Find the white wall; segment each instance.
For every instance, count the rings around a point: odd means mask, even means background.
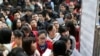
[[[82,14],[81,23],[81,27],[80,40],[80,52],[82,56],[92,56],[93,50],[94,36],[95,32],[94,34],[95,27],[95,23],[97,15],[97,0],[82,0]]]

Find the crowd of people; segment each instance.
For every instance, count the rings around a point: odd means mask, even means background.
[[[79,34],[80,22],[81,16],[80,18],[81,12],[81,0],[3,0],[3,2],[4,3],[0,4],[0,56],[81,56],[81,54],[79,52]]]

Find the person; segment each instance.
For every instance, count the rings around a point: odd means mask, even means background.
[[[9,55],[7,54],[11,51],[12,47],[12,44],[10,43],[11,37],[11,32],[13,32],[9,29],[7,28],[4,28],[0,29],[0,55],[7,56],[5,55]]]
[[[76,30],[75,26],[72,21],[67,21],[65,24],[65,28],[66,26],[69,30],[70,35],[74,36],[75,38],[76,36]]]
[[[38,14],[39,18],[39,21],[43,23],[45,22],[45,18],[43,14],[43,12],[42,12]]]
[[[14,19],[20,19],[21,17],[20,13],[16,11],[13,13]]]
[[[57,11],[56,13],[53,9],[52,11],[52,7],[50,5],[46,7],[46,10],[49,16],[53,19],[55,19],[59,17]]]
[[[37,21],[33,19],[33,20],[30,21],[30,24],[32,28],[32,31],[37,31],[38,30]]]
[[[22,25],[21,22],[21,20],[20,19],[16,19],[13,21],[12,30],[16,30],[16,29],[20,30]]]
[[[67,14],[65,14],[63,18],[64,23],[63,26],[65,26],[65,23],[69,21],[71,21],[72,17],[73,16],[69,13]]]
[[[40,54],[40,56],[49,56],[51,54],[52,46],[52,42],[48,40],[46,40],[47,35],[45,30],[40,30],[38,34],[38,39],[36,43],[37,49]]]
[[[81,56],[81,55],[77,49],[75,47],[72,51],[71,47],[72,49],[72,40],[69,38],[68,38],[65,40],[66,44],[66,49],[68,50],[65,52],[71,56]]]
[[[53,4],[54,2],[55,7],[56,8],[54,8],[56,12],[60,11],[58,10],[60,5],[64,0],[52,0]]]
[[[6,9],[5,8],[2,12],[4,17],[5,17],[5,21],[10,29],[11,29],[12,25],[12,23],[10,19],[9,19],[6,11],[8,10]]]
[[[45,25],[40,21],[39,22],[39,18],[38,14],[34,13],[33,15],[32,13],[32,20],[36,20],[38,28],[40,29],[38,30],[44,30],[45,29]]]
[[[13,33],[14,37],[13,48],[18,47],[22,47],[22,41],[23,33],[19,30],[15,30]]]
[[[54,42],[59,40],[61,36],[59,35],[61,34],[57,33],[57,31],[54,25],[50,24],[51,25],[48,25],[47,29],[48,35],[47,36],[47,40],[49,40],[54,43]]]
[[[24,36],[22,37],[25,38],[30,37],[34,37],[33,33],[32,33],[30,28],[28,27],[30,26],[22,26],[21,30]]]
[[[53,48],[52,53],[53,51],[53,56],[68,56],[70,55],[66,54],[66,45],[64,41],[60,40],[56,41],[53,45]]]
[[[25,8],[28,9],[34,10],[35,9],[30,0],[25,0]]]
[[[38,0],[34,0],[35,4],[34,5],[35,9],[34,10],[35,13],[41,13],[39,12],[43,11],[43,7],[40,1]]]
[[[32,32],[35,37],[36,38],[37,38],[39,27],[38,28],[36,20],[32,20],[31,19],[30,24],[32,28]]]
[[[69,30],[69,29],[63,26],[61,28],[60,26],[59,32],[61,36],[62,37],[58,40],[65,40],[66,38],[70,38],[72,41],[72,51],[75,47],[76,49],[76,40],[74,36],[70,35]]]
[[[34,42],[36,42],[35,38],[31,37],[26,37],[28,38],[24,38],[22,44],[23,42],[22,46],[24,50],[28,56],[40,56],[39,52],[36,50],[36,43]]]
[[[53,24],[56,28],[56,29],[58,33],[60,25],[57,20],[55,20],[52,22]]]
[[[45,16],[45,22],[44,22],[47,30],[47,26],[53,22],[53,20],[49,15],[48,13],[44,12]],[[46,13],[46,14],[45,15],[45,13]]]
[[[31,19],[33,11],[32,13],[32,9],[28,9],[30,8],[26,9],[25,10],[25,14],[22,18],[26,21],[25,22],[29,23]]]
[[[61,10],[58,12],[62,12],[64,15],[70,13],[69,8],[66,4],[60,4],[59,9]]]
[[[47,0],[45,3],[45,7],[50,6],[52,7],[52,10],[54,10],[54,4],[51,0]]]
[[[17,47],[13,49],[12,49],[10,53],[9,52],[8,56],[29,56],[27,55],[26,54],[22,48],[18,47]]]

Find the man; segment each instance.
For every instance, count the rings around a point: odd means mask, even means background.
[[[39,28],[38,30],[42,30],[45,29],[45,24],[43,22],[39,21],[39,17],[38,14],[32,14],[32,20],[36,20],[37,22],[37,24]]]
[[[22,17],[28,24],[30,22],[32,14],[32,10],[30,9],[26,9],[25,12],[26,14]]]
[[[23,35],[21,31],[17,30],[16,29],[13,33],[15,38],[14,41],[15,39],[13,46],[13,48],[18,47],[22,47],[22,37]]]
[[[21,17],[20,13],[18,12],[14,12],[13,15],[14,15],[14,19],[20,19]]]
[[[44,30],[40,30],[42,31],[39,31],[38,38],[38,40],[36,44],[37,48],[38,52],[39,50],[40,56],[49,56],[51,54],[52,44],[51,42],[46,40],[46,36],[47,36],[46,32]]]

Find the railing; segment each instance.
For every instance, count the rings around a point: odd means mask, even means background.
[[[94,44],[93,52],[93,56],[100,56],[100,27],[96,27],[95,33]]]

